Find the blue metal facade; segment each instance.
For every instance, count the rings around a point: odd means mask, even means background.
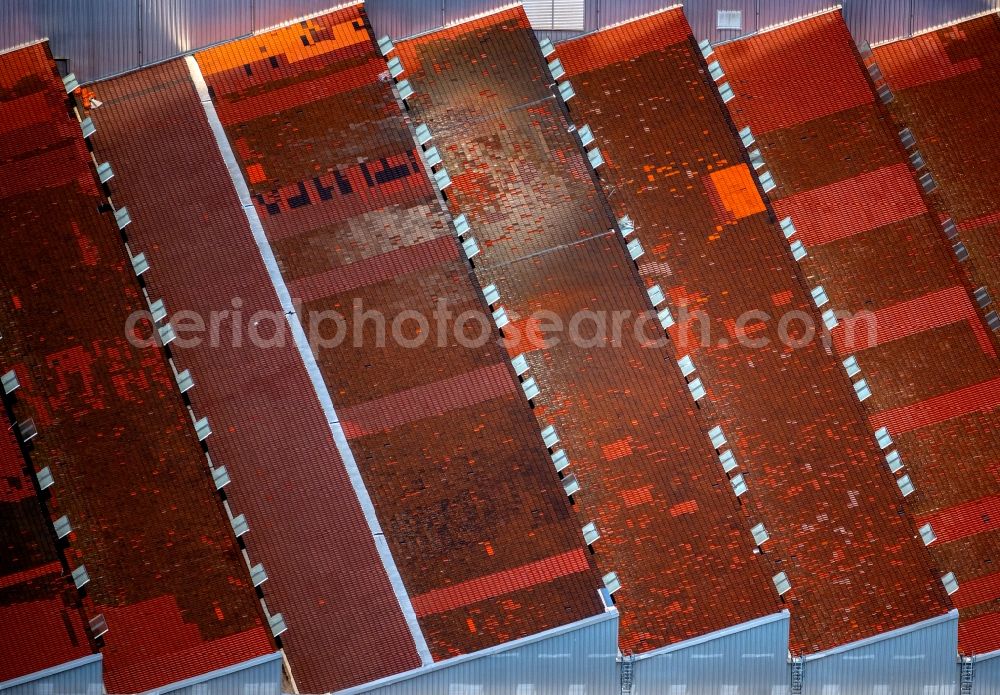
[[[975,657],[973,665],[973,695],[1000,695],[1000,650],[986,655]]]
[[[0,694],[5,695],[99,695],[103,693],[102,668],[102,656],[97,654],[85,657],[19,678],[0,683]]]

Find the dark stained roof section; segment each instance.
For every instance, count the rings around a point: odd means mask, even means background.
[[[248,332],[255,316],[266,316],[259,334],[268,336],[285,323],[282,310],[183,59],[156,66],[91,86],[102,105],[89,113],[99,129],[92,139],[98,160],[112,162],[116,176],[110,183],[116,204],[128,206],[133,220],[128,229],[132,247],[145,253],[152,267],[144,276],[151,298],[163,298],[172,317],[199,316],[207,328],[200,333],[182,331],[172,347],[177,369],[190,369],[196,385],[188,394],[196,414],[208,417],[214,433],[208,441],[213,464],[227,466],[232,482],[225,488],[234,513],[245,513],[251,530],[244,538],[252,563],[262,562],[269,578],[263,587],[270,612],[282,612],[289,629],[281,639],[298,686],[312,692],[377,679],[419,665],[415,647],[302,359],[288,333],[272,344],[252,340]]]
[[[68,114],[64,89],[45,43],[0,57],[0,120],[5,126],[4,160],[0,164],[0,213],[5,221],[0,270],[5,282],[0,304],[0,371],[15,368],[22,385],[12,411],[19,421],[32,416],[39,430],[30,455],[36,468],[49,467],[56,481],[49,507],[53,519],[66,513],[73,527],[65,555],[71,570],[84,563],[91,577],[84,605],[88,618],[103,612],[109,628],[102,651],[108,692],[137,692],[228,666],[274,651],[231,527],[215,490],[189,417],[159,346],[139,347],[126,338],[126,318],[145,307],[112,217],[97,211],[102,201],[78,123]],[[147,335],[151,327],[140,320],[135,332]]]
[[[593,520],[601,533],[594,556],[602,573],[616,572],[623,586],[615,596],[621,616],[620,639],[622,649],[645,651],[777,612],[780,606],[764,564],[753,553],[750,533],[709,442],[707,423],[698,416],[669,347],[651,309],[582,153],[570,133],[563,108],[549,89],[550,77],[523,9],[515,7],[398,44],[399,57],[417,94],[408,101],[414,121],[427,123],[453,182],[446,192],[452,212],[466,214],[483,253],[473,259],[480,283],[496,283],[511,324],[505,329],[510,357],[524,353],[541,393],[533,402],[540,426],[554,425],[571,464],[565,472],[576,476],[583,488],[573,496],[578,527]],[[594,347],[571,341],[565,332],[546,337],[545,328],[557,320],[565,327],[589,311],[610,321],[614,311],[627,312],[619,346]],[[591,336],[593,323],[581,327],[581,335]]]
[[[833,12],[716,48],[716,53],[737,95],[728,105],[738,128],[749,124],[778,187],[771,193],[778,216],[790,215],[809,252],[800,264],[810,284],[823,286],[834,309],[875,314],[844,321],[833,331],[833,346],[840,359],[853,354],[873,395],[864,402],[872,431],[885,425],[894,442],[884,453],[898,451],[903,465],[895,477],[909,476],[915,488],[905,501],[918,526],[930,523],[937,538],[929,548],[940,573],[954,571],[960,588],[951,598],[960,611],[959,642],[963,653],[984,653],[1000,647],[1000,595],[991,592],[1000,542],[1000,526],[989,512],[1000,498],[1000,479],[996,466],[1000,456],[1000,372],[995,343],[972,302],[970,286],[946,240],[939,219],[921,194],[890,116],[873,94],[847,105],[823,82],[799,78],[799,66],[808,61],[828,66],[833,82],[860,95],[860,85],[873,89],[840,12]],[[763,112],[774,94],[787,94],[816,106],[807,119],[766,131],[768,118],[759,129],[753,114]],[[833,227],[837,217],[844,222],[838,233]],[[774,108],[791,96],[775,97]]]
[[[557,51],[577,95],[570,103],[576,126],[589,125],[608,164],[600,171],[603,188],[618,215],[629,215],[646,252],[637,264],[645,286],[660,285],[679,320],[670,332],[675,345],[694,361],[690,379],[701,378],[708,391],[701,413],[724,428],[737,464],[728,476],[742,475],[750,490],[743,496],[746,530],[762,522],[770,536],[764,557],[772,575],[785,570],[792,588],[784,597],[791,611],[791,648],[794,654],[814,653],[947,613],[948,600],[910,518],[897,514],[903,498],[881,456],[853,389],[838,360],[824,349],[821,339],[804,337],[800,323],[785,335],[781,318],[796,314],[821,327],[820,316],[781,231],[763,201],[758,184],[679,7],[560,44]],[[796,348],[787,337],[804,342]]]
[[[291,294],[301,300],[302,321],[337,311],[344,319],[340,343],[332,339],[337,329],[331,319],[320,328],[330,344],[315,343],[314,354],[434,659],[470,652],[599,614],[599,578],[583,539],[495,329],[476,342],[481,330],[475,320],[463,328],[472,344],[458,344],[453,318],[467,311],[485,312],[482,296],[424,168],[420,154],[387,79],[387,68],[358,5],[269,33],[200,53],[196,55],[222,122],[245,175],[266,234]],[[385,345],[379,346],[377,318],[364,318],[365,311],[385,316]],[[452,314],[439,334],[435,311],[440,307]],[[414,311],[432,323],[425,329],[413,318],[392,325]]]

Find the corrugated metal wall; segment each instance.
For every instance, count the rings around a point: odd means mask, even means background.
[[[834,695],[841,693],[856,695],[920,695],[957,693],[958,671],[956,663],[958,614],[954,610],[948,616],[924,622],[921,627],[909,628],[877,640],[865,640],[853,648],[832,650],[824,656],[807,657],[803,669],[803,695]]]
[[[282,658],[279,651],[223,669],[154,690],[148,691],[147,695],[281,695]]]
[[[787,612],[734,628],[711,639],[695,640],[677,647],[637,656],[633,666],[634,692],[638,695],[650,695],[664,693],[781,693],[789,684],[787,657],[789,626],[789,618]]]
[[[1000,695],[1000,652],[994,652],[986,658],[981,658],[977,659],[974,665],[974,674],[973,695]]]
[[[92,695],[103,692],[102,671],[102,657],[98,654],[89,656],[34,674],[0,684],[0,694],[5,695]]]

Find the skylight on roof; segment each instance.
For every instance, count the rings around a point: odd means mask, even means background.
[[[88,138],[94,134],[97,130],[95,125],[89,116],[81,121],[80,125],[84,139]]]
[[[559,58],[557,58],[547,64],[551,75],[554,80],[558,80],[566,74],[566,72]]]
[[[394,44],[389,36],[386,35],[381,37],[377,40],[378,47],[383,56],[388,55],[394,48]]]
[[[796,232],[793,222],[791,217],[786,217],[781,220],[780,225],[786,239],[791,238]]]
[[[903,466],[901,457],[897,450],[893,449],[885,457],[887,464],[892,472],[895,473],[902,469]]]
[[[739,135],[744,146],[744,147],[748,148],[756,141],[752,133],[750,126],[746,126],[739,131]]]
[[[636,238],[628,242],[627,249],[632,260],[635,261],[644,254],[644,250],[640,241]]]
[[[919,528],[919,532],[921,536],[922,540],[925,545],[929,545],[934,542],[937,538],[930,523],[926,523]]]
[[[551,458],[556,471],[561,472],[569,466],[569,459],[564,449],[559,449],[552,454]]]
[[[730,481],[731,485],[736,496],[739,497],[746,493],[748,489],[748,487],[745,481],[743,474],[736,474]]]
[[[688,355],[684,355],[678,362],[678,366],[680,367],[682,374],[686,377],[693,373],[696,370],[692,358]]]
[[[948,595],[952,595],[958,590],[959,586],[956,578],[954,572],[949,572],[940,579]]]
[[[587,151],[588,160],[591,166],[595,170],[604,164],[604,158],[599,148],[595,148]]]
[[[49,466],[46,466],[37,471],[36,476],[40,490],[45,490],[53,486],[55,482],[53,475]]]
[[[958,241],[953,245],[953,249],[956,255],[957,259],[961,262],[965,262],[969,257],[969,253],[966,246],[962,241]]]
[[[258,563],[250,569],[252,584],[256,589],[269,579],[262,563]]]
[[[520,384],[528,401],[532,401],[540,394],[540,390],[534,377],[530,377]]]
[[[883,426],[876,430],[875,435],[878,444],[883,451],[894,443],[887,428]]]
[[[903,495],[905,497],[916,491],[912,481],[908,475],[904,475],[897,480],[897,484]]]
[[[237,538],[242,536],[249,532],[249,526],[244,514],[240,514],[232,519],[231,522],[232,527]]]
[[[154,323],[161,323],[167,316],[167,311],[165,305],[165,301],[161,298],[150,303],[150,313]]]
[[[581,487],[576,475],[571,473],[561,480],[566,495],[571,496],[580,490]]]
[[[899,139],[906,149],[910,149],[916,145],[915,137],[909,128],[904,128],[899,131]]]
[[[751,532],[756,546],[761,546],[769,539],[769,535],[763,523],[759,523],[752,527]]]
[[[707,394],[706,390],[700,378],[696,378],[688,383],[688,387],[694,400],[698,401],[705,397]]]
[[[541,434],[545,444],[548,449],[552,449],[560,440],[557,431],[553,425],[549,425],[542,430]]]
[[[24,420],[17,423],[18,432],[21,436],[23,442],[28,442],[38,436],[38,430],[35,421],[30,416]]]
[[[539,47],[542,53],[543,57],[547,57],[552,54],[555,50],[554,46],[551,40],[547,38],[542,38],[539,42]]]
[[[719,91],[723,101],[727,103],[732,100],[735,96],[735,94],[731,87],[728,81],[719,85]]]
[[[871,396],[871,391],[865,379],[861,379],[853,384],[857,396],[860,401],[864,401]]]
[[[227,467],[223,465],[212,469],[212,475],[216,490],[221,490],[232,481],[228,473]]]
[[[804,244],[800,240],[796,240],[791,243],[790,247],[793,257],[796,261],[800,261],[807,256],[807,253]]]
[[[609,572],[602,577],[603,582],[609,594],[613,594],[621,588],[620,580],[615,572]]]
[[[657,317],[661,325],[665,329],[667,329],[674,325],[675,322],[670,310],[668,307],[664,307],[657,312]]]
[[[665,297],[661,288],[658,284],[647,288],[647,294],[653,306],[656,307],[665,301]]]
[[[769,192],[776,187],[773,177],[769,171],[764,171],[759,175],[759,179],[761,183],[763,189],[765,193]]]
[[[175,331],[170,323],[166,323],[158,328],[158,334],[161,345],[165,346],[170,344],[177,337]]]
[[[528,371],[529,367],[526,356],[522,353],[512,359],[511,363],[517,375],[520,376]]]
[[[10,394],[20,387],[19,381],[16,374],[12,369],[1,376],[0,381],[5,394]]]
[[[717,60],[712,62],[708,66],[709,72],[713,79],[717,81],[722,78],[725,74],[719,62]]]
[[[737,468],[738,466],[733,453],[732,450],[726,449],[719,457],[720,462],[725,472],[728,473]]]
[[[404,67],[399,57],[397,56],[389,60],[387,64],[391,77],[396,78],[404,72]]]
[[[114,213],[115,220],[119,230],[125,229],[132,221],[127,207],[123,206],[123,207],[116,209]]]
[[[583,535],[586,545],[591,546],[600,538],[600,534],[594,522],[590,522],[582,528]]]
[[[726,444],[727,440],[722,429],[722,427],[717,425],[711,429],[708,433],[712,443],[713,447],[717,450]]]
[[[423,123],[416,126],[415,131],[416,139],[421,146],[424,145],[432,139],[432,136],[428,125]]]
[[[491,306],[495,304],[500,300],[501,296],[500,292],[495,284],[490,284],[483,288],[484,297],[487,304]]]
[[[828,296],[823,286],[822,285],[814,287],[811,291],[811,294],[817,307],[821,307],[829,301]]]
[[[83,588],[90,580],[89,574],[84,564],[81,564],[72,571],[72,578],[75,586],[78,590]]]
[[[507,315],[505,308],[502,306],[493,311],[492,315],[498,328],[502,328],[510,323],[510,321]]]
[[[207,417],[202,417],[195,422],[195,429],[199,441],[204,441],[212,432],[209,421]]]
[[[463,249],[467,258],[471,259],[480,253],[480,249],[474,236],[469,236],[462,241]]]
[[[72,527],[68,517],[65,513],[53,522],[53,526],[58,539],[64,538],[72,532]]]
[[[974,297],[978,305],[982,308],[984,308],[990,304],[992,300],[987,287],[981,286],[975,290]]]
[[[702,53],[703,57],[706,59],[713,54],[714,50],[709,40],[706,39],[699,42],[699,48]]]
[[[396,84],[400,98],[405,101],[415,94],[415,90],[407,79],[403,79]]]
[[[435,146],[432,146],[424,151],[423,155],[427,166],[432,168],[442,163],[442,159],[438,150]]]
[[[593,135],[592,130],[589,125],[585,124],[577,130],[582,145],[586,147],[593,143],[595,139]]]
[[[623,237],[627,237],[634,232],[634,222],[628,215],[624,215],[616,220]]]
[[[560,83],[558,88],[560,95],[564,102],[567,102],[575,96],[575,91],[569,81],[565,81]]]
[[[919,177],[919,182],[925,193],[932,193],[938,186],[937,182],[931,174],[928,172]]]
[[[104,162],[99,164],[96,169],[99,180],[102,184],[106,183],[114,177],[114,173],[111,164],[108,162]]]
[[[849,377],[854,377],[861,371],[856,359],[855,356],[852,355],[844,359],[842,363]]]
[[[957,228],[955,222],[950,217],[942,222],[942,227],[946,235],[950,239],[954,239],[957,235]]]
[[[834,311],[831,308],[822,313],[821,317],[827,329],[831,330],[838,326],[839,322]]]
[[[451,184],[450,176],[444,167],[433,172],[433,177],[440,191],[443,191],[448,188]]]
[[[782,571],[774,575],[772,579],[779,596],[781,596],[790,591],[791,585],[786,573]]]
[[[175,378],[179,389],[182,394],[194,387],[194,382],[190,370],[186,369],[177,373]]]

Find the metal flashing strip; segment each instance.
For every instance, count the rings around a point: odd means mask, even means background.
[[[790,620],[790,612],[786,609],[777,613],[765,616],[686,640],[655,649],[651,651],[633,655],[635,661],[646,659],[682,650],[724,637],[753,629],[770,623]]]
[[[49,42],[49,38],[47,37],[37,39],[21,43],[8,48],[0,49],[0,56],[24,49],[39,44]]]
[[[974,655],[974,661],[977,663],[987,660],[996,658],[1000,658],[1000,649],[982,654]],[[0,684],[0,688],[2,688],[2,684]]]
[[[352,6],[364,4],[364,0],[351,0],[351,1],[331,6],[325,9],[313,12],[291,19],[280,22],[274,25],[253,30],[250,35],[255,36],[275,30],[283,28],[329,13],[345,9]],[[228,42],[240,37],[224,41]],[[204,49],[195,49],[196,52]]]
[[[467,662],[508,652],[531,644],[586,628],[610,620],[618,621],[619,614],[616,608],[591,617],[477,651],[443,660],[398,674],[340,691],[336,695],[357,695],[461,664]],[[605,656],[609,658],[616,658],[618,654],[617,639],[613,645],[614,653],[589,655],[593,657]]]
[[[911,39],[962,23],[994,14],[1000,16],[1000,9],[996,8],[985,10],[943,23],[922,29],[909,35],[901,36],[870,44],[872,48],[877,48],[900,41]]]
[[[146,691],[145,695],[161,695],[174,692],[197,685],[207,683],[215,679],[274,661],[282,661],[282,652],[276,650],[275,652],[258,657],[233,665],[196,676],[161,687]]]
[[[878,634],[858,641],[852,642],[817,653],[800,655],[803,661],[812,661],[847,652],[906,634],[915,632],[928,627],[952,621],[957,624],[959,614],[957,609],[952,609],[948,613],[906,626]]]
[[[820,10],[802,15],[770,25],[761,28],[753,34],[760,34],[779,29],[803,21],[815,18],[831,12],[842,11],[843,7],[840,3]]]
[[[288,323],[295,343],[319,402],[369,528],[381,560],[423,664],[431,664],[433,659],[419,625],[416,615],[381,528],[372,502],[334,407],[332,399],[315,359],[273,252],[268,241],[248,188],[210,96],[207,85],[196,59],[188,55],[185,60],[208,121],[248,221],[270,279]]]
[[[683,9],[683,3],[679,2],[668,6],[644,13],[604,26],[599,27],[590,31],[575,34],[571,37],[556,42],[556,46],[564,41],[576,40],[593,35],[606,30],[618,28],[634,22],[646,19],[662,13],[679,9]]]
[[[67,662],[6,681],[0,682],[0,692],[9,689],[23,685],[71,670],[92,664],[103,660],[103,655],[99,653],[82,657],[72,661]]]

